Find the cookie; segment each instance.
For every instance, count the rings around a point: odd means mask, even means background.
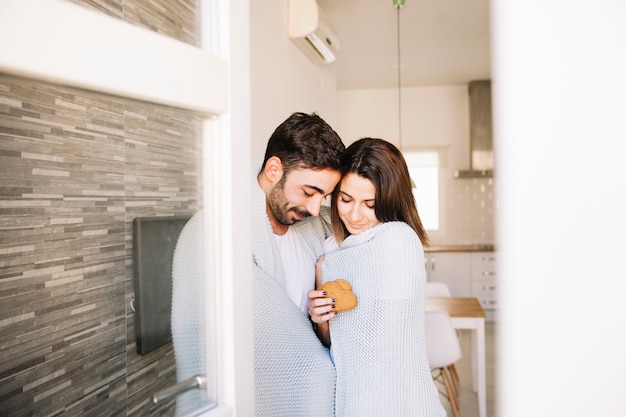
[[[357,297],[352,291],[350,283],[343,279],[339,279],[327,282],[316,289],[326,291],[326,298],[335,298],[335,311],[349,310],[355,307],[358,303]]]

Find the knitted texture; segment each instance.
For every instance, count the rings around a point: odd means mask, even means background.
[[[172,338],[176,367],[177,382],[191,378],[195,375],[207,373],[205,360],[206,354],[205,306],[204,269],[204,258],[202,238],[203,232],[202,211],[198,211],[186,224],[182,230],[177,242],[173,256],[172,273],[172,301],[171,324]],[[196,410],[209,403],[207,392],[198,388],[179,395],[176,399],[176,415],[186,415],[192,410]]]
[[[355,309],[340,312],[330,322],[331,338],[337,376],[336,401],[336,417],[410,417],[437,417],[446,415],[431,375],[425,344],[425,272],[423,247],[417,235],[407,224],[400,222],[387,222],[378,225],[361,234],[349,236],[338,250],[326,254],[322,266],[323,282],[342,278],[350,282],[359,301]]]
[[[252,185],[252,242],[254,341],[255,390],[255,416],[260,417],[332,417],[334,405],[335,373],[328,349],[321,344],[314,332],[307,315],[303,314],[285,292],[285,273],[266,212],[265,193],[260,189],[255,176]],[[310,217],[292,226],[296,232],[301,234],[316,256],[322,255],[324,239],[331,231],[321,217]]]

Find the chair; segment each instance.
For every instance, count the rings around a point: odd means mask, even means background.
[[[447,284],[440,282],[427,281],[425,289],[426,297],[451,297],[451,294]]]
[[[447,284],[441,282],[427,281],[426,284],[425,291],[426,297],[451,297],[451,293]],[[458,397],[459,394],[459,388],[458,390],[459,378],[455,367],[453,363],[448,369],[452,377],[452,381],[455,393]],[[460,341],[461,335],[460,331],[456,330],[457,336]]]
[[[445,387],[445,393],[441,392],[450,402],[455,417],[459,417],[459,407],[456,398],[457,394],[453,390],[451,377],[448,375],[449,367],[462,358],[462,352],[460,344],[448,313],[444,311],[425,311],[425,334],[427,355],[431,371],[434,371],[433,378],[435,381],[442,382]]]

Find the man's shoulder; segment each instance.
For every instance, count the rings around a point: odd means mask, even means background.
[[[320,218],[327,223],[330,224],[330,208],[331,207],[322,205],[320,209],[320,213],[318,217]]]
[[[330,209],[323,206],[320,211],[320,214],[317,216],[310,216],[301,221],[298,222],[291,226],[300,229],[306,229],[311,227],[315,228],[322,227],[330,227]]]
[[[332,232],[330,221],[330,208],[323,206],[318,216],[310,216],[303,220],[298,222],[291,226],[295,230],[305,238],[312,238],[317,244],[317,241],[323,242],[324,239],[333,233]]]

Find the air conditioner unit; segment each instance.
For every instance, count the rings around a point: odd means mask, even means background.
[[[327,64],[336,61],[336,55],[340,48],[340,44],[338,39],[332,29],[324,20],[323,13],[315,0],[289,0],[289,37],[305,54],[312,62],[319,64]]]

